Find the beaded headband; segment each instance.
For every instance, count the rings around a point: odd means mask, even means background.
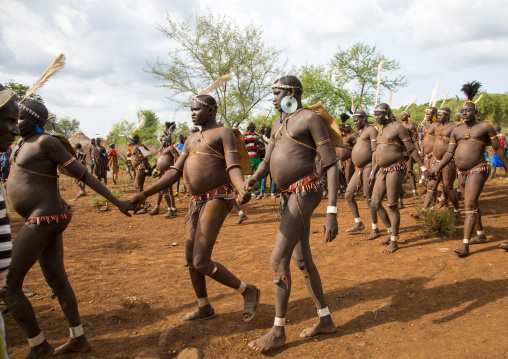
[[[21,103],[18,103],[19,108],[27,112],[34,117],[38,119],[41,119],[40,115],[39,115],[34,111]],[[42,119],[45,120],[47,119]]]
[[[191,101],[192,100],[195,101],[201,104],[215,109],[216,110],[218,109],[219,105],[217,104],[213,105],[209,104],[204,101],[201,100],[196,97],[192,97]]]
[[[440,109],[438,112],[438,114],[443,113],[451,114],[451,111],[449,110]]]
[[[465,106],[469,107],[473,107],[475,110],[477,107],[477,106],[475,102],[471,100],[467,100],[464,104],[463,107]]]
[[[278,84],[274,84],[269,88],[274,89],[274,88],[285,89],[299,89],[303,91],[303,89],[301,87],[289,85]]]

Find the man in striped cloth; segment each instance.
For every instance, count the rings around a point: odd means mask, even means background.
[[[8,90],[0,83],[0,152],[5,152],[9,150],[9,146],[13,143],[16,136],[19,136],[19,131],[17,126],[19,114],[19,109],[16,103],[17,95],[12,91]],[[5,199],[5,190],[4,192],[3,182],[0,186],[0,298],[4,297],[7,291],[6,280],[11,261],[11,253],[12,249],[11,238],[11,230],[7,213],[7,207]],[[8,359],[8,355],[6,350],[5,331],[3,318],[0,312],[0,357]]]
[[[247,128],[247,132],[243,134],[245,145],[248,151],[250,161],[252,168],[252,173],[255,173],[257,169],[261,162],[259,151],[259,143],[261,140],[259,135],[255,131],[256,127],[254,123],[250,123]],[[261,181],[258,181],[259,188],[261,188]]]

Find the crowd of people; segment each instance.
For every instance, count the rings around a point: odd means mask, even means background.
[[[93,139],[88,154],[79,143],[74,149],[66,139],[45,133],[48,111],[44,104],[34,101],[18,101],[16,94],[0,85],[0,151],[7,153],[16,136],[22,136],[10,156],[12,167],[5,186],[9,205],[26,220],[12,246],[5,193],[0,191],[0,289],[6,307],[27,336],[30,349],[27,358],[46,358],[54,354],[86,351],[91,348],[83,330],[75,296],[66,274],[63,259],[63,234],[73,216],[73,210],[60,195],[58,188],[58,171],[64,171],[80,182],[81,195],[85,195],[85,185],[104,197],[126,215],[147,213],[157,216],[163,197],[168,208],[165,218],[178,216],[172,187],[183,178],[184,192],[190,194],[190,206],[185,219],[187,234],[185,253],[190,279],[197,299],[197,308],[180,318],[186,322],[211,319],[216,315],[208,297],[206,276],[238,292],[244,299],[243,321],[251,322],[259,308],[261,291],[255,284],[244,282],[224,265],[212,259],[215,242],[228,213],[235,207],[239,214],[239,223],[247,218],[240,207],[254,197],[260,201],[265,195],[267,177],[270,176],[272,199],[280,193],[279,208],[280,223],[270,260],[275,288],[275,311],[273,327],[265,335],[248,344],[254,351],[265,352],[286,342],[285,325],[292,284],[291,257],[302,274],[319,316],[316,324],[302,331],[301,338],[337,331],[325,298],[318,269],[312,258],[309,240],[312,214],[324,198],[328,205],[323,225],[323,235],[326,242],[331,242],[338,236],[337,197],[343,192],[355,223],[345,231],[351,233],[365,230],[354,194],[360,190],[368,208],[372,227],[365,236],[370,240],[380,237],[378,216],[388,231],[381,241],[385,245],[384,254],[399,250],[400,212],[403,182],[408,172],[414,199],[418,197],[416,183],[421,177],[426,187],[424,208],[437,202],[438,187],[441,183],[444,205],[450,200],[455,215],[460,218],[459,201],[454,185],[457,174],[464,203],[464,239],[455,252],[460,258],[469,255],[469,245],[486,242],[478,200],[492,167],[485,157],[486,148],[491,145],[496,154],[491,165],[508,167],[505,149],[506,139],[490,123],[478,120],[476,103],[472,100],[481,85],[475,81],[462,87],[467,99],[460,111],[461,124],[451,120],[453,112],[447,107],[427,109],[424,122],[418,127],[409,122],[410,114],[404,110],[400,122],[395,119],[388,104],[381,103],[372,111],[375,123],[369,122],[367,111],[357,110],[352,115],[356,130],[346,123],[348,115],[341,116],[342,147],[334,148],[328,127],[317,113],[302,106],[302,83],[295,76],[284,76],[272,84],[273,104],[279,113],[271,128],[262,126],[257,134],[253,122],[242,136],[253,175],[245,177],[235,132],[217,122],[218,102],[210,95],[198,95],[191,99],[191,118],[195,127],[186,139],[181,133],[176,144],[171,143],[176,124],[167,122],[154,167],[149,162],[150,153],[137,134],[130,135],[126,164],[137,193],[131,200],[120,201],[106,187],[109,176],[115,184],[118,179],[118,153],[113,143],[107,151],[98,139]],[[57,297],[69,325],[70,341],[56,349],[49,344],[39,326],[31,305],[22,289],[23,279],[37,260],[49,286]],[[157,193],[156,206],[149,213],[147,198]],[[150,188],[144,188],[147,175],[159,178]],[[412,170],[415,163],[419,169],[418,175]],[[90,173],[87,166],[87,156],[90,160]],[[426,214],[414,213],[417,219]],[[500,247],[508,250],[507,242]]]

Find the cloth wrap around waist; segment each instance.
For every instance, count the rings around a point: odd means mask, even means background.
[[[232,183],[228,183],[220,186],[216,188],[201,194],[191,196],[191,202],[188,213],[186,218],[186,222],[193,219],[191,217],[198,215],[202,209],[203,205],[207,202],[213,199],[216,199],[225,201],[234,200],[235,196],[235,188]]]
[[[281,218],[283,213],[287,206],[288,201],[291,194],[299,194],[304,195],[312,190],[316,192],[325,185],[325,178],[320,176],[316,171],[309,175],[302,178],[291,185],[286,190],[282,190],[280,200],[278,214]],[[305,229],[305,224],[298,199],[298,197],[296,197],[297,206]]]

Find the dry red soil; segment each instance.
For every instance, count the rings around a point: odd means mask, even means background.
[[[508,216],[506,205],[508,183],[487,183],[480,202],[488,243],[474,246],[469,258],[459,258],[451,251],[461,244],[462,224],[452,237],[423,233],[420,223],[408,215],[416,210],[412,199],[405,199],[406,208],[402,210],[400,250],[393,254],[381,254],[383,247],[377,240],[367,241],[362,234],[348,235],[344,230],[355,223],[343,198],[338,200],[340,235],[331,243],[325,243],[320,231],[328,203],[323,200],[312,218],[311,241],[314,258],[320,272],[326,297],[338,329],[336,333],[309,339],[299,338],[300,332],[317,321],[316,310],[297,268],[293,265],[293,288],[287,315],[287,343],[264,356],[286,358],[394,358],[508,358],[508,253],[498,248],[499,244],[508,240],[506,233]],[[263,356],[250,350],[246,344],[270,330],[274,316],[274,289],[269,259],[278,225],[276,214],[278,199],[253,200],[243,208],[249,219],[238,226],[236,213],[230,214],[221,230],[212,259],[221,262],[245,282],[257,285],[262,291],[260,309],[249,324],[242,321],[242,298],[237,292],[208,279],[210,300],[218,316],[214,319],[202,322],[181,323],[181,316],[196,308],[197,304],[184,263],[184,219],[189,203],[188,197],[178,196],[178,218],[164,219],[165,204],[159,216],[139,215],[127,218],[111,205],[107,212],[99,212],[88,204],[93,195],[76,199],[79,188],[66,177],[61,182],[62,196],[76,207],[75,216],[64,234],[65,262],[71,284],[77,296],[85,332],[92,345],[91,352],[62,356],[66,358],[130,358],[144,348],[159,348],[162,359],[174,357],[185,347],[197,347],[209,358],[247,358]],[[57,300],[52,298],[38,266],[34,266],[25,279],[24,289],[35,293],[30,299],[43,332],[50,343],[57,347],[68,340],[68,327]],[[28,342],[10,314],[5,314],[10,358],[24,358],[28,352]],[[121,190],[125,199],[134,195],[132,183],[124,177],[114,190]],[[23,219],[11,213],[14,237],[23,223]],[[358,198],[362,217],[368,225],[368,215],[364,201]],[[169,328],[168,342],[158,345],[160,333]]]

